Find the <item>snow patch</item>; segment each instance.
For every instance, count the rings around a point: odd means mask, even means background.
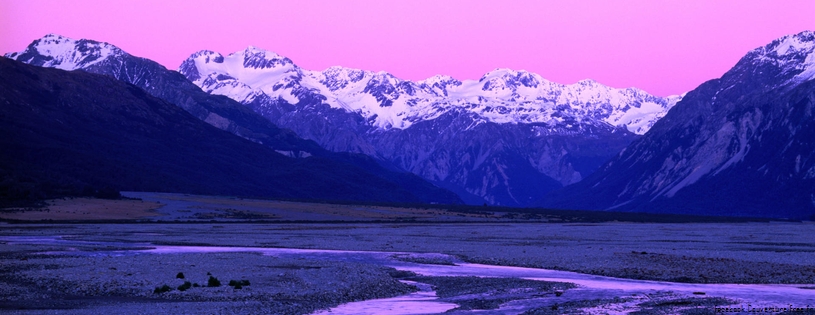
[[[204,121],[209,124],[223,130],[226,130],[229,126],[231,122],[227,119],[215,113],[210,112],[208,116],[206,117]]]

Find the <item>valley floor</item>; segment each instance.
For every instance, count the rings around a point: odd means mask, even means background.
[[[596,223],[488,222],[476,220],[469,222],[432,222],[238,223],[234,222],[150,223],[77,223],[43,224],[0,223],[0,309],[4,313],[22,314],[153,313],[200,314],[311,314],[319,311],[325,314],[417,314],[422,313],[491,314],[710,314],[724,311],[723,307],[746,309],[769,308],[765,314],[785,313],[780,307],[802,308],[788,314],[814,313],[815,298],[815,224],[790,222],[738,223]],[[229,280],[247,280],[251,284],[236,288],[228,285]],[[220,280],[221,286],[208,287],[208,273]],[[153,292],[165,284],[172,290],[162,293]],[[187,281],[192,287],[184,291],[177,289]]]

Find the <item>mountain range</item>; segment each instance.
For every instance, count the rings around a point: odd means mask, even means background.
[[[517,206],[528,206],[548,192],[579,181],[651,127],[680,97],[658,98],[635,88],[613,89],[587,79],[569,86],[550,82],[533,73],[500,69],[489,73],[479,80],[460,81],[442,75],[418,82],[401,80],[387,73],[334,67],[321,72],[310,71],[297,67],[290,59],[253,47],[226,57],[210,51],[197,52],[181,64],[179,72],[189,80],[147,59],[135,57],[110,44],[87,40],[76,40],[53,34],[36,40],[23,51],[5,56],[34,65],[104,74],[137,85],[153,95],[178,105],[208,123],[253,141],[270,145],[279,152],[295,157],[312,155],[323,148],[334,151],[370,155],[384,168],[394,171],[408,171],[455,193],[469,203]],[[212,95],[228,97],[246,106],[235,106],[222,97],[206,97],[195,85]],[[299,137],[317,142],[304,142]]]
[[[367,170],[367,174],[409,193],[423,202],[459,202],[515,206],[537,206],[571,209],[789,218],[808,218],[815,215],[815,136],[813,113],[815,98],[815,33],[808,31],[784,37],[749,52],[726,74],[680,96],[656,97],[635,88],[615,89],[587,79],[568,86],[551,82],[534,73],[499,68],[476,80],[461,81],[442,75],[419,81],[402,80],[388,73],[335,67],[320,71],[304,70],[287,58],[254,46],[226,56],[210,51],[194,52],[175,73],[147,59],[134,57],[109,44],[50,35],[33,42],[25,50],[5,56],[35,65],[102,74],[132,84],[167,103],[176,104],[199,120],[295,161],[329,161],[345,171]],[[456,193],[457,198],[437,186]]]
[[[417,82],[402,80],[388,73],[333,67],[320,72],[302,69],[287,58],[270,51],[251,47],[226,56],[210,51],[199,51],[182,63],[178,71],[208,93],[227,96],[246,105],[278,125],[290,129],[332,151],[364,153],[454,191],[469,203],[514,206],[528,206],[548,192],[579,181],[646,131],[682,97],[659,98],[635,88],[613,89],[588,79],[569,86],[551,82],[534,73],[499,68],[476,80],[461,81],[441,75]]]
[[[190,56],[179,68],[179,72],[209,93],[227,96],[245,104],[250,104],[264,98],[280,99],[292,105],[298,104],[308,96],[315,96],[331,107],[358,114],[373,127],[386,130],[394,128],[407,129],[415,123],[434,119],[448,112],[459,110],[476,115],[485,122],[524,124],[538,123],[554,127],[566,127],[562,123],[571,118],[576,124],[590,120],[602,121],[614,126],[621,125],[633,133],[642,135],[679,100],[680,96],[664,98],[656,97],[636,88],[614,89],[590,80],[583,80],[573,85],[565,85],[549,81],[534,73],[504,69],[497,69],[486,74],[478,80],[460,81],[448,76],[439,75],[417,82],[402,80],[386,72],[375,72],[333,66],[321,72],[302,69],[287,58],[272,52],[250,46],[246,49],[226,56],[210,51],[200,51]]]

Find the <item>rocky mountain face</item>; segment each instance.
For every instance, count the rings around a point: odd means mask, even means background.
[[[447,76],[437,76],[418,82],[402,80],[388,73],[333,67],[320,72],[302,69],[287,58],[259,48],[251,47],[226,56],[210,51],[199,51],[183,62],[178,71],[209,93],[227,96],[246,105],[278,125],[292,130],[302,137],[313,140],[331,151],[364,153],[457,192],[470,203],[516,206],[525,206],[542,197],[547,191],[578,182],[645,132],[682,97],[658,98],[637,89],[613,89],[587,79],[572,85],[556,84],[530,72],[497,69],[476,80],[460,81]]]
[[[169,70],[150,60],[133,56],[110,44],[88,40],[75,40],[57,35],[48,35],[33,42],[23,52],[7,53],[6,57],[37,66],[58,68],[65,70],[76,70],[105,75],[135,85],[152,95],[182,108],[195,117],[213,126],[243,138],[270,148],[281,154],[294,158],[315,157],[334,161],[337,168],[359,170],[365,174],[376,176],[385,181],[398,184],[400,188],[408,190],[422,202],[447,203],[457,203],[461,200],[452,193],[439,188],[412,174],[383,167],[375,160],[365,155],[353,153],[338,153],[325,150],[313,141],[303,139],[290,130],[278,128],[275,124],[249,108],[227,97],[206,93],[178,72]]]
[[[815,213],[815,81],[815,33],[808,31],[783,37],[750,52],[719,79],[708,81],[689,93],[643,137],[633,143],[589,178],[546,197],[540,204],[552,207],[582,209],[610,209],[632,211],[663,212],[716,215],[791,218],[811,218]]]

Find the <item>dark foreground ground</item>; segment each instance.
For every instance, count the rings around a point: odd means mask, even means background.
[[[588,314],[716,314],[718,307],[745,307],[748,300],[702,292],[682,293],[667,291],[588,291],[580,285],[505,277],[492,278],[428,276],[397,270],[400,262],[414,266],[448,266],[468,263],[553,269],[620,278],[688,283],[786,284],[790,287],[811,289],[812,296],[800,295],[789,302],[805,309],[798,312],[772,311],[763,314],[808,314],[815,308],[815,224],[796,222],[712,223],[581,223],[509,222],[473,215],[471,222],[443,222],[462,217],[453,214],[440,222],[244,223],[229,222],[161,223],[66,223],[62,224],[0,223],[0,313],[27,314],[53,313],[58,314],[309,314],[350,302],[400,296],[419,290],[407,280],[431,285],[438,301],[456,305],[447,313],[464,314]],[[241,250],[234,247],[340,250],[364,252],[326,255],[319,253],[266,254]],[[409,211],[428,215],[425,210],[384,209],[369,216],[364,208],[351,208],[363,217],[400,216]],[[172,255],[143,251],[169,247]],[[228,251],[200,252],[218,246],[232,248]],[[209,286],[210,275],[220,280],[221,286]],[[230,280],[249,282],[239,288],[229,285]],[[189,208],[179,207],[177,214],[190,215]],[[319,211],[337,212],[343,207],[331,207]],[[170,291],[154,292],[166,284]],[[184,253],[183,246],[195,246]],[[189,288],[179,289],[189,281]]]

